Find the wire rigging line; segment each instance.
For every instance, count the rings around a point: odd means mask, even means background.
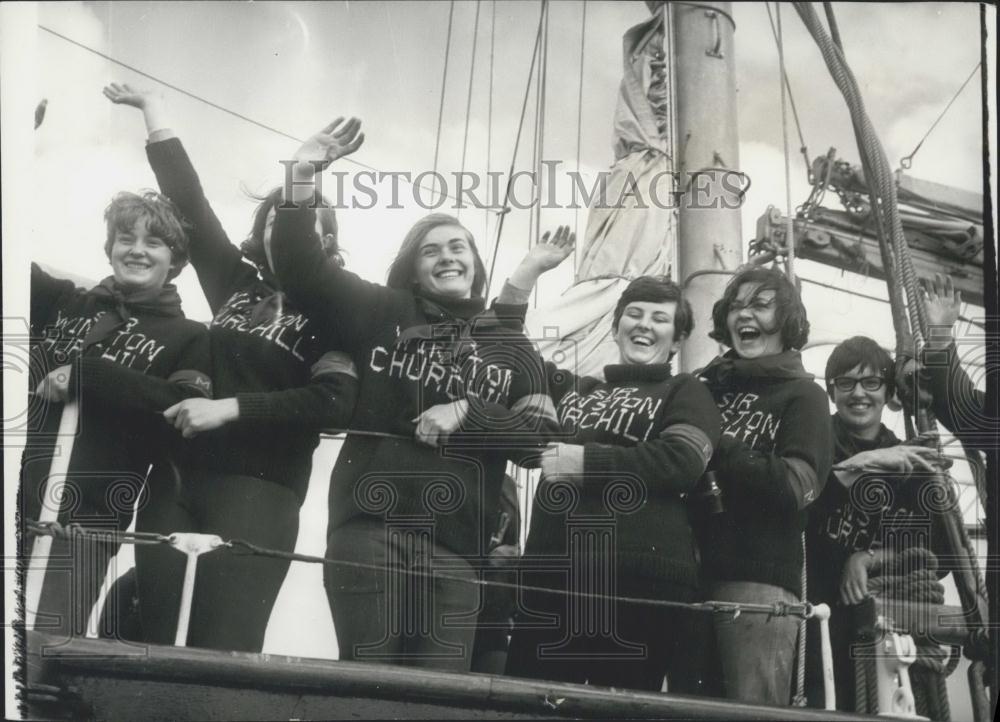
[[[465,124],[463,135],[463,141],[460,174],[460,179],[464,178],[466,162],[473,90],[479,30],[479,21],[481,6],[481,0],[477,0],[474,24],[473,40],[467,97]],[[461,202],[456,210],[456,214],[460,216],[461,208]]]
[[[911,152],[910,154],[900,159],[900,169],[907,170],[912,166],[912,160],[923,144],[940,122],[953,104],[961,94],[965,88],[981,67],[983,61],[979,60],[969,75],[955,93],[924,135]]]
[[[780,5],[776,4],[775,9],[777,32],[777,45],[779,64],[779,84],[781,92],[781,111],[786,200],[786,273],[790,280],[795,284],[795,262],[794,219],[792,205],[790,164],[788,142],[788,133],[786,93],[787,79],[784,56]]]
[[[486,297],[489,297],[489,292],[494,274],[497,254],[505,218],[508,213],[514,170],[525,118],[528,99],[534,74],[535,66],[538,56],[542,32],[542,25],[544,18],[544,4],[547,0],[543,0],[543,8],[540,15],[534,48],[528,73],[527,80],[517,132],[506,184],[504,201],[497,227],[486,291]]]
[[[537,94],[536,99],[535,146],[534,151],[536,180],[535,184],[536,194],[535,201],[533,231],[529,233],[529,246],[539,243],[541,236],[541,217],[544,156],[545,120],[549,39],[549,3],[545,0],[543,4],[544,16],[544,27],[538,72],[539,76],[536,85]],[[533,290],[533,307],[537,308],[538,296],[538,283]]]
[[[87,45],[62,34],[46,26],[39,24],[38,28],[70,44],[80,48],[109,62],[150,80],[179,94],[190,98],[254,126],[301,144],[305,140],[298,137],[237,112],[169,82],[159,77],[139,69],[127,63]],[[383,173],[378,168],[349,157],[345,157],[338,160],[379,173]],[[427,190],[434,190],[407,178],[403,178],[404,182],[415,187]],[[444,193],[443,197],[453,200],[457,202],[458,198]]]
[[[576,172],[580,174],[581,158],[582,114],[583,83],[584,79],[586,26],[587,12],[587,1],[582,0],[582,11],[579,72],[577,115],[576,156]],[[574,202],[574,236],[578,235],[578,223],[579,209]],[[575,277],[577,265],[577,246],[574,242],[573,249],[573,268]]]
[[[433,164],[433,173],[432,177],[436,182],[441,137],[442,133],[443,115],[448,70],[450,54],[450,45],[452,32],[455,2],[451,0],[449,10],[449,17],[446,37],[445,54],[441,87],[440,99]]]
[[[492,153],[493,104],[494,86],[494,61],[495,39],[496,9],[496,0],[491,0],[491,9],[490,45],[489,64],[489,83],[486,162],[487,178],[490,178],[489,173],[491,169]],[[486,213],[484,217],[484,240],[488,235],[490,214]]]
[[[800,152],[803,157],[807,175],[808,178],[811,173],[811,167],[807,144],[805,140],[793,95],[789,79],[785,68],[782,65],[781,72],[784,85],[787,89],[788,97],[795,123],[800,143]],[[779,35],[774,20],[769,3],[765,2],[764,4],[767,11],[772,31],[776,44],[779,43]]]

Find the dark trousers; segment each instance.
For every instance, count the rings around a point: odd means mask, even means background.
[[[459,672],[469,671],[480,601],[476,572],[468,562],[432,540],[429,527],[414,526],[397,528],[372,520],[357,520],[333,530],[328,538],[327,556],[348,563],[327,565],[324,571],[324,581],[337,634],[340,659],[395,664]]]
[[[506,673],[513,676],[653,691],[660,691],[666,675],[669,691],[694,695],[701,692],[705,672],[698,649],[707,647],[704,637],[711,634],[710,619],[698,612],[639,603],[624,602],[605,596],[582,597],[534,590],[523,591],[508,652]],[[681,585],[663,589],[662,585],[653,599],[687,602],[696,599],[695,590]],[[545,577],[528,573],[523,577],[523,584],[565,591],[568,587],[565,578]],[[645,596],[641,580],[623,580],[618,596]]]
[[[251,477],[187,471],[182,481],[168,470],[154,471],[149,482],[150,500],[138,515],[137,530],[168,535],[175,532],[214,534],[225,540],[241,538],[261,547],[293,552],[298,532],[299,498],[285,486]],[[222,548],[201,555],[198,560],[187,645],[222,650],[260,652],[269,617],[291,562],[251,555]],[[166,545],[140,545],[136,547],[136,568],[141,624],[146,642],[169,645],[174,643],[187,556]]]

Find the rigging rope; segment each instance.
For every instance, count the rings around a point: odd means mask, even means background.
[[[87,45],[62,34],[46,26],[39,24],[38,28],[68,43],[95,55],[115,65],[119,66],[169,89],[252,125],[298,143],[303,143],[304,139],[263,123],[169,82],[157,76],[147,72]],[[379,174],[384,173],[379,169],[350,157],[339,158],[339,162],[346,162]],[[408,178],[404,177],[404,182],[417,188],[434,191],[434,188],[429,188]],[[459,198],[443,193],[443,197],[457,202]]]
[[[433,162],[433,173],[432,178],[436,180],[441,136],[442,132],[443,117],[443,113],[445,101],[445,94],[450,54],[450,44],[452,32],[455,3],[455,0],[451,0],[450,3],[446,40],[444,64],[441,88],[435,146]]]
[[[910,154],[900,159],[900,170],[907,170],[911,168],[913,158],[959,96],[981,67],[981,61],[979,61],[959,88],[911,152]]]
[[[815,606],[809,603],[788,603],[780,600],[772,603],[734,602],[725,601],[681,602],[638,597],[612,596],[597,592],[558,590],[547,587],[520,584],[491,579],[461,577],[419,569],[393,569],[406,576],[475,585],[483,588],[492,587],[556,594],[578,598],[613,599],[620,602],[654,607],[705,611],[731,615],[735,618],[743,614],[761,614],[771,617],[793,616],[811,619],[815,614]],[[237,538],[220,541],[215,548],[228,548],[233,552],[300,562],[340,566],[378,571],[388,569],[385,565],[365,563],[271,549]],[[61,525],[57,522],[43,523],[28,520],[24,523],[29,534],[65,538],[71,535],[101,538],[108,536],[108,531],[91,529],[75,524]],[[151,543],[172,545],[176,535],[118,532],[124,543]],[[552,564],[549,560],[541,560],[544,565]]]
[[[807,146],[802,129],[790,83],[785,67],[781,63],[781,75],[788,94],[789,101],[796,127],[800,143],[800,152],[803,158],[806,169],[807,177],[811,177],[811,166],[809,154]],[[780,45],[779,36],[779,29],[775,25],[769,3],[765,2],[764,4],[767,11],[775,43]],[[776,10],[778,6],[776,1]]]
[[[792,204],[790,164],[788,142],[786,95],[786,88],[787,76],[784,59],[780,3],[775,8],[777,31],[777,43],[779,66],[779,84],[781,92],[781,110],[786,202],[786,274],[793,284],[796,285],[795,264],[794,220]]]
[[[487,137],[486,160],[487,179],[491,170],[492,154],[493,101],[494,91],[494,62],[495,40],[496,8],[496,0],[491,0],[491,9],[490,45],[489,62],[489,79]],[[484,217],[484,240],[488,235],[490,214],[486,213]]]
[[[479,21],[481,5],[481,0],[477,0],[476,5],[476,10],[474,22],[474,29],[467,98],[465,125],[463,135],[463,141],[461,161],[461,169],[460,178],[464,178],[468,141],[472,99],[474,83],[474,78],[479,29]],[[460,205],[456,210],[456,217],[460,217],[461,209]]]
[[[576,162],[576,171],[579,176],[580,170],[582,126],[582,104],[584,75],[587,2],[583,0],[582,5],[581,37],[580,42],[579,77],[577,107]],[[574,202],[574,235],[578,237],[578,223],[579,209]],[[577,265],[577,244],[573,244],[573,268],[575,277]]]
[[[528,99],[534,74],[535,66],[538,56],[542,31],[542,25],[544,18],[544,5],[543,5],[536,34],[535,44],[528,73],[524,97],[510,165],[508,173],[503,205],[500,211],[499,221],[497,225],[494,245],[488,277],[485,295],[488,299],[492,283],[498,250],[505,218],[509,211],[510,196],[515,165],[524,123]]]

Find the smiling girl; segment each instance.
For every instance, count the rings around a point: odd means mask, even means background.
[[[710,518],[702,554],[709,598],[735,602],[798,602],[801,596],[802,542],[806,508],[819,496],[831,465],[832,442],[826,394],[802,365],[800,350],[808,340],[809,322],[797,290],[779,270],[750,267],[737,273],[728,283],[722,298],[713,306],[713,338],[732,348],[700,371],[722,414],[722,436],[712,462],[726,509]],[[785,706],[789,702],[792,665],[798,622],[793,618],[725,614],[714,620],[726,696],[732,699]]]
[[[619,352],[618,362],[604,367],[603,379],[575,374],[575,369],[545,364],[561,427],[561,439],[545,450],[525,552],[524,584],[553,592],[524,591],[507,667],[510,675],[658,691],[667,675],[671,692],[696,693],[690,649],[689,620],[675,610],[631,600],[690,602],[697,598],[698,574],[695,545],[683,495],[692,490],[706,467],[719,436],[719,413],[708,390],[692,374],[672,374],[670,360],[693,329],[693,314],[678,285],[662,277],[644,276],[630,282],[615,306],[611,331]],[[546,238],[532,248],[501,292],[500,302],[525,302],[539,275],[565,258],[572,248],[572,236],[562,228],[549,243]],[[531,570],[537,561],[565,559],[561,569]],[[558,619],[555,626],[545,624],[546,615]]]
[[[170,130],[161,96],[114,83],[103,90],[110,101],[142,109],[148,132],[147,156],[162,191],[176,203],[191,224],[191,259],[213,314],[209,332],[216,399],[183,401],[166,409],[165,416],[188,441],[188,462],[182,470],[155,466],[150,478],[150,501],[137,520],[141,531],[162,533],[191,532],[241,539],[290,553],[296,544],[300,506],[304,502],[320,428],[344,426],[354,407],[357,374],[349,357],[336,349],[322,326],[286,298],[267,257],[276,207],[282,198],[277,188],[258,204],[249,236],[239,248],[231,242],[206,197],[197,174],[179,138]],[[267,622],[290,563],[221,549],[200,559],[187,641],[190,646],[257,652],[262,648]],[[159,545],[137,547],[137,583],[145,641],[169,645],[175,637],[185,563],[183,555]],[[324,239],[319,254],[339,261],[334,212],[327,208],[308,230]],[[352,135],[336,147],[341,155],[353,152],[362,142]]]
[[[315,171],[331,160],[336,122],[307,141],[297,152],[291,199],[299,208],[278,211],[272,247],[276,271],[291,298],[324,324],[357,360],[360,374],[359,400],[350,428],[361,432],[347,437],[331,477],[327,556],[352,565],[327,565],[324,576],[342,659],[370,660],[462,671],[469,669],[479,596],[475,567],[487,564],[487,546],[497,514],[505,466],[514,446],[532,446],[539,435],[555,429],[555,416],[545,391],[541,362],[518,322],[506,322],[509,313],[499,306],[487,311],[482,296],[487,276],[472,235],[455,217],[438,213],[419,219],[404,238],[384,286],[368,282],[325,259],[313,231],[314,211],[309,208]]]
[[[151,191],[140,194],[118,193],[106,211],[107,234],[104,249],[114,273],[88,292],[75,287],[71,281],[55,279],[33,263],[31,283],[32,376],[38,380],[30,415],[32,422],[22,464],[21,520],[37,520],[44,505],[59,505],[59,521],[110,530],[125,530],[132,521],[134,505],[141,495],[150,463],[166,463],[176,453],[173,430],[163,422],[161,412],[183,399],[210,397],[208,334],[203,324],[185,319],[175,287],[170,282],[188,262],[188,240],[177,209],[164,197]],[[44,629],[54,633],[83,635],[109,561],[120,545],[109,541],[74,540],[55,542],[49,559],[66,559],[66,566],[46,575],[39,611],[50,616]],[[66,440],[57,437],[61,407],[68,402],[77,402],[80,420],[65,478],[51,478],[48,497],[42,499],[52,460]]]

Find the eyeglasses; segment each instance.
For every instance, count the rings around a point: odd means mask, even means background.
[[[833,384],[837,390],[845,393],[849,393],[853,391],[859,382],[865,391],[877,391],[885,385],[885,379],[877,376],[871,376],[860,378],[842,376],[833,379]]]

